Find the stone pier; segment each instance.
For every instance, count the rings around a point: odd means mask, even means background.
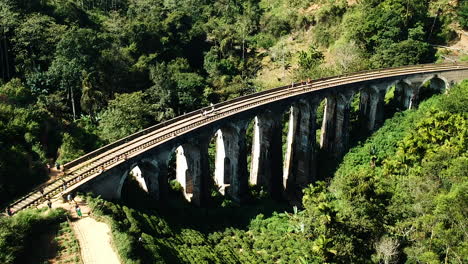
[[[332,154],[333,156],[338,158],[342,156],[347,148],[349,137],[349,113],[351,100],[353,95],[353,90],[348,92],[333,96],[328,96],[326,99],[326,103],[321,134],[321,148],[325,151]]]
[[[227,195],[236,203],[241,203],[247,199],[248,195],[248,183],[247,160],[247,156],[245,136],[248,123],[248,121],[241,121],[228,126],[222,127],[216,134],[216,149],[215,172],[215,182],[218,186],[221,193]]]
[[[209,139],[205,138],[201,138],[197,144],[193,143],[184,144],[178,147],[176,151],[176,180],[180,183],[184,190],[184,195],[187,200],[190,201],[199,206],[206,202],[207,198],[209,195],[208,184],[209,176],[209,168],[208,151]]]
[[[281,195],[282,187],[282,112],[272,112],[268,111],[257,116],[254,121],[254,127],[252,145],[251,165],[250,174],[250,183],[253,185],[259,185],[264,187],[272,197],[278,197]]]
[[[287,142],[287,149],[284,166],[283,184],[287,192],[296,193],[309,184],[316,180],[316,159],[315,155],[316,135],[316,110],[319,102],[308,99],[309,100],[302,100],[292,106],[290,114],[289,127]]]

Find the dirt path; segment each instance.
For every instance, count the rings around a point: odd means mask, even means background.
[[[113,250],[111,246],[109,233],[110,229],[105,223],[99,222],[90,217],[86,217],[73,222],[72,221],[72,226],[80,245],[82,258],[84,264],[121,264],[116,254]]]
[[[72,216],[71,225],[80,246],[82,258],[84,264],[120,264],[117,254],[114,251],[111,244],[110,229],[108,225],[104,223],[96,221],[95,219],[89,216],[90,208],[79,198],[75,198],[75,200],[80,207],[83,214],[83,218],[79,218],[76,212],[74,203],[70,204],[57,201],[53,202],[53,208],[61,207],[70,211]]]

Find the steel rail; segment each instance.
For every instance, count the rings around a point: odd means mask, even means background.
[[[185,123],[202,112],[211,108],[209,107],[205,107],[194,111],[190,113],[165,122],[148,128],[122,139],[112,143],[97,150],[87,154],[69,163],[64,165],[67,170],[74,170],[76,166],[72,167],[76,162],[81,162],[77,166],[82,166],[84,161],[99,158],[100,154],[94,156],[92,155],[106,149],[112,149],[121,148],[126,145],[121,143],[126,143],[138,137],[138,141],[145,137],[152,136],[148,134],[160,127],[165,127],[165,129],[169,128],[174,125],[177,125],[182,122]],[[281,92],[287,90],[292,86],[284,86],[280,87],[245,96],[241,97],[231,100],[215,105],[215,109],[220,109],[223,105],[241,102],[243,102],[238,100],[244,98],[257,100],[261,95],[266,93],[271,94],[275,92]],[[331,81],[332,79],[336,79],[343,78],[340,76],[338,77],[332,77],[324,78],[314,81],[314,83],[317,83],[325,81]],[[363,75],[367,74],[371,71],[363,71],[365,72],[358,73],[351,75],[355,78],[358,78]],[[399,70],[401,68],[389,68],[390,72],[391,71]],[[402,68],[406,71],[410,68],[418,67],[416,66]],[[115,145],[118,143],[117,147],[109,148]],[[386,70],[384,69],[378,71],[381,72]],[[427,66],[433,66],[433,63]],[[348,74],[343,76],[349,76]],[[102,152],[101,154],[106,153]]]
[[[187,123],[187,122],[197,118],[198,114],[199,114],[203,111],[210,109],[210,107],[206,107],[199,110],[193,111],[197,113],[193,115],[187,114],[189,116],[177,122],[171,123],[164,127],[166,130],[181,123]],[[281,93],[285,91],[290,91],[289,86],[283,86],[281,90],[272,89],[267,91],[269,95],[276,93]],[[145,138],[152,136],[151,132],[155,130],[150,131],[149,132],[147,128],[144,135],[137,138],[135,138],[139,141]],[[93,157],[86,159],[91,161],[97,159],[99,159],[101,155],[97,155]],[[111,149],[113,150],[117,150],[126,146],[126,144],[121,144],[117,147]],[[74,171],[77,167],[83,166],[83,163],[82,163],[74,167],[70,168],[66,170]],[[247,100],[257,100],[261,97],[257,95],[256,93],[257,97],[247,98]],[[223,106],[215,106],[218,111],[223,109]],[[245,101],[233,102],[240,104],[246,102]],[[351,75],[355,78],[359,78],[359,75]],[[324,81],[314,81],[314,84],[316,84]],[[329,82],[333,80],[331,80],[325,80]],[[129,142],[125,139],[125,143]],[[106,155],[106,152],[101,153]],[[68,168],[70,166],[64,165]],[[408,68],[405,68],[406,72]],[[393,68],[392,71],[396,71]],[[440,69],[440,67],[437,68]],[[336,79],[336,77],[333,78]]]
[[[161,140],[157,140],[155,141],[153,140],[152,142],[144,144],[140,144],[139,143],[140,147],[136,147],[137,150],[142,148],[141,145],[144,148],[149,146]],[[107,159],[107,161],[103,163],[102,162],[97,166],[102,165],[108,165],[113,163],[116,161],[115,157],[112,159]],[[76,182],[76,177],[67,177],[65,178],[70,178],[70,181]],[[135,149],[136,148],[134,148],[129,151],[126,152],[127,155],[133,153]],[[382,72],[384,71],[380,70],[379,73],[383,74],[388,75],[388,71],[386,72]],[[297,88],[300,87],[304,87],[304,85],[299,85],[301,86],[295,86],[295,92],[297,92]],[[409,74],[407,70],[409,69],[405,67],[404,72],[405,74]],[[95,170],[91,170],[84,174],[88,175],[91,171],[91,173],[96,171]],[[437,71],[441,71],[442,68],[439,66],[440,67],[435,67]],[[373,78],[371,79],[375,79],[376,75],[377,74],[373,74],[372,76]],[[303,92],[311,90],[309,89],[303,89]],[[115,153],[115,151],[111,151],[109,154]],[[289,89],[288,94],[290,94],[291,90],[292,89]],[[425,71],[429,70],[426,66]],[[453,68],[453,66],[448,66],[449,68]],[[315,86],[318,82],[314,82]],[[179,132],[183,132],[183,130],[179,130]],[[119,149],[124,149],[126,146],[121,148]],[[356,74],[351,76],[356,77]],[[337,84],[332,85],[336,87]],[[332,80],[328,80],[329,83]],[[329,84],[328,84],[328,86],[333,86]],[[255,103],[259,105],[259,102]],[[391,71],[394,72],[394,70]],[[248,104],[251,105],[253,104]],[[240,109],[235,109],[238,110]]]
[[[142,147],[145,148],[161,140],[154,140],[149,143],[143,144],[139,144],[139,147],[134,148],[129,151],[125,152],[126,154],[127,155],[133,153],[135,149],[141,149]],[[107,161],[103,163],[102,162],[97,165],[108,165],[114,163],[115,163],[116,159],[115,157],[112,159],[107,159]],[[70,177],[66,177],[66,179],[71,179],[67,182],[76,182],[76,178],[78,178],[78,176],[74,177]],[[381,69],[378,73],[386,75],[388,75],[389,71],[382,71]],[[435,67],[434,66],[431,68],[436,68],[436,71],[440,71],[443,70],[441,66]],[[90,171],[89,170],[85,173],[86,177],[90,173],[96,172],[95,171],[95,169]],[[294,86],[295,88],[295,92],[297,92],[297,88],[306,86],[308,85],[302,85],[298,86]],[[404,74],[409,74],[407,70],[409,69],[407,68],[403,69]],[[375,79],[376,75],[375,72],[370,72],[374,74],[372,74],[372,79]],[[328,78],[328,83],[330,83],[331,79],[339,79],[337,78]],[[338,84],[328,84],[327,87],[331,86],[335,86]],[[303,92],[311,90],[309,89],[303,89]],[[123,149],[127,147],[128,146],[124,146],[118,149]],[[391,68],[391,72],[395,73],[395,70]],[[291,89],[287,91],[289,95],[291,93]],[[453,66],[447,66],[449,69],[453,68]],[[355,78],[356,78],[357,74],[353,75],[351,76]],[[109,154],[115,153],[115,151],[111,151]],[[315,84],[313,85],[317,85],[318,81],[313,83]],[[426,66],[425,71],[429,70]],[[179,132],[183,132],[183,130],[178,130]],[[147,137],[154,136],[152,135],[148,135]],[[187,119],[184,119],[185,123],[186,123]],[[49,194],[49,193],[46,189],[46,193]],[[287,88],[290,86],[284,86]],[[269,93],[270,96],[273,93]],[[259,102],[255,103],[259,105]],[[249,104],[250,107],[253,104]],[[140,142],[141,142],[139,138],[138,140]],[[92,163],[88,165],[93,165]],[[25,205],[28,204],[27,201]],[[418,67],[414,67],[412,68],[416,68]],[[238,110],[240,109],[236,109],[236,111]],[[252,98],[255,99],[257,98]],[[80,171],[79,169],[78,172]]]
[[[95,176],[99,175],[99,168],[103,166],[110,168],[121,163],[127,158],[137,155],[149,148],[165,142],[180,134],[184,134],[188,132],[231,115],[265,104],[310,92],[314,90],[320,90],[341,85],[348,84],[370,80],[376,80],[386,77],[395,77],[420,73],[436,72],[453,70],[468,69],[468,65],[462,64],[437,65],[432,64],[428,65],[418,65],[406,67],[383,69],[376,71],[367,71],[335,77],[323,78],[307,84],[302,83],[298,85],[288,85],[237,98],[215,105],[216,115],[200,117],[201,112],[212,108],[208,107],[197,110],[185,115],[152,127],[145,129],[145,133],[139,132],[128,137],[118,141],[120,145],[98,154],[93,157],[80,158],[83,162],[67,170],[70,174],[63,178],[67,184],[74,184],[85,179],[89,180],[88,176]],[[28,194],[10,205],[17,211],[40,202],[42,195],[36,191]],[[44,195],[50,196],[55,195],[60,191],[62,184],[55,181],[44,187]],[[165,128],[161,131],[157,128]],[[134,135],[143,135],[138,137]]]

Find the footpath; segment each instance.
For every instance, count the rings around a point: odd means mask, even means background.
[[[111,243],[110,229],[108,225],[104,223],[96,221],[95,219],[89,216],[90,209],[85,202],[76,196],[75,201],[80,207],[83,216],[79,218],[75,210],[75,203],[64,203],[60,201],[54,201],[52,205],[53,208],[61,207],[69,211],[72,217],[71,221],[71,225],[80,246],[82,259],[84,264],[120,264],[119,258],[113,249]]]

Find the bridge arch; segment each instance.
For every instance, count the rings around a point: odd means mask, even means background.
[[[423,80],[421,85],[419,88],[421,89],[425,84],[429,82],[430,84],[431,89],[437,90],[442,92],[449,88],[450,87],[450,83],[443,75],[439,74],[435,74],[428,77]]]
[[[138,184],[140,188],[140,191],[159,197],[160,189],[159,190],[160,182],[157,165],[157,161],[146,158],[136,162],[132,163],[122,174],[119,180],[117,188],[117,195],[121,198],[125,196],[124,193],[126,187],[136,187],[134,186],[125,186],[130,183],[127,182],[135,180]],[[134,176],[134,179],[129,178]],[[134,189],[130,191],[135,191]]]
[[[414,93],[415,92],[411,82],[407,80],[403,79],[404,80],[398,80],[395,84],[395,103],[398,111],[399,109],[403,110],[408,109],[410,105],[410,101]]]
[[[424,79],[421,85],[419,86],[418,91],[417,102],[419,103],[427,99],[436,94],[440,94],[446,92],[449,87],[449,83],[445,78],[441,76],[436,74],[428,77]]]

